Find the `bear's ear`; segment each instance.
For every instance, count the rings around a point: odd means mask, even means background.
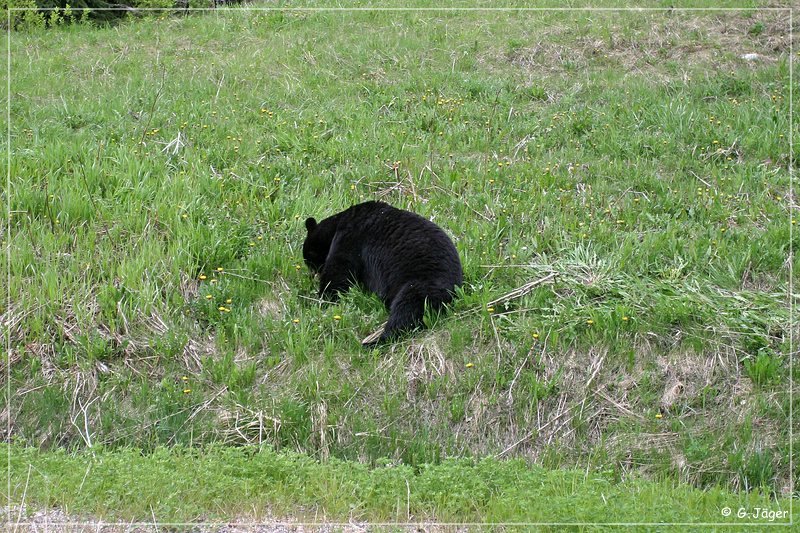
[[[313,231],[316,227],[317,225],[317,221],[312,217],[310,217],[306,219],[305,224],[306,228],[309,233]]]

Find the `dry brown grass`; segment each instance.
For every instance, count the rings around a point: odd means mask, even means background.
[[[789,53],[790,33],[786,13],[765,11],[745,12],[716,12],[712,14],[677,12],[653,13],[644,17],[638,13],[636,21],[619,15],[623,22],[604,21],[601,25],[608,30],[602,35],[594,35],[577,25],[550,26],[530,38],[530,44],[510,50],[496,50],[488,53],[480,60],[486,67],[493,70],[507,64],[514,66],[534,84],[539,76],[581,71],[587,69],[617,66],[627,73],[648,75],[664,82],[674,79],[675,74],[665,67],[669,62],[679,66],[683,72],[699,67],[717,71],[745,65],[755,67],[766,62],[771,62]],[[746,54],[756,54],[753,60],[746,60],[741,57]]]

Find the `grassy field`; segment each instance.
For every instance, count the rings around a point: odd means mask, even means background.
[[[386,462],[376,467],[333,459],[321,464],[305,454],[228,446],[199,450],[180,447],[159,448],[145,458],[135,449],[102,450],[77,456],[61,452],[39,452],[31,448],[13,448],[11,468],[15,478],[25,482],[18,501],[32,500],[42,506],[55,505],[77,517],[102,515],[126,522],[133,520],[167,523],[224,520],[234,516],[238,522],[262,522],[288,515],[307,523],[365,521],[387,523],[421,522],[433,519],[440,523],[621,523],[668,523],[777,524],[788,522],[788,500],[772,501],[762,492],[732,494],[717,487],[701,491],[682,483],[630,479],[620,483],[611,472],[591,472],[530,466],[524,460],[471,459],[449,459],[419,468]],[[726,518],[721,512],[727,506],[733,513]],[[740,517],[738,513],[755,513],[756,517]]]
[[[634,483],[674,488],[687,502],[680,511],[641,515],[657,521],[716,521],[720,497],[792,497],[790,441],[790,377],[789,246],[797,246],[797,200],[790,195],[789,34],[785,12],[662,12],[247,12],[221,11],[212,14],[131,21],[109,29],[80,25],[14,32],[11,43],[11,178],[1,191],[12,212],[3,225],[2,272],[10,272],[9,299],[2,304],[11,395],[3,398],[2,427],[18,460],[91,461],[86,449],[123,462],[133,448],[156,456],[210,446],[226,461],[240,446],[304,454],[326,465],[347,465],[354,476],[380,476],[387,463],[414,475],[462,463],[571,482],[595,495],[595,477],[634,499],[627,515],[596,513],[603,522],[637,517],[635,504],[653,504]],[[386,311],[376,297],[355,290],[335,305],[319,302],[300,253],[306,216],[321,218],[366,199],[381,199],[432,218],[453,236],[464,263],[465,285],[451,312],[431,320],[430,328],[380,349],[365,350],[359,341],[385,321]],[[456,493],[433,505],[421,497],[414,512],[432,518],[506,519],[535,516],[468,506]],[[365,504],[364,517],[393,518],[395,496],[378,505]],[[14,463],[12,493],[19,500],[27,485],[25,468]],[[38,500],[49,505],[74,503],[66,491]],[[346,516],[348,507],[332,504],[332,516]],[[514,291],[554,274],[529,291]],[[126,517],[147,508],[131,503]],[[225,503],[205,499],[216,513]]]

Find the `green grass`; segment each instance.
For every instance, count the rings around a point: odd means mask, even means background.
[[[297,453],[277,453],[269,448],[214,447],[203,450],[181,447],[159,448],[147,457],[130,448],[70,454],[61,451],[47,452],[13,446],[11,470],[15,483],[12,490],[18,501],[35,494],[39,504],[57,506],[78,517],[90,513],[122,522],[146,518],[164,523],[208,521],[256,522],[289,515],[303,522],[333,521],[414,522],[436,519],[440,522],[567,523],[783,523],[788,522],[788,500],[773,500],[760,492],[732,494],[716,487],[701,491],[683,484],[649,481],[634,476],[621,483],[609,472],[588,473],[582,470],[547,470],[519,460],[472,459],[449,459],[439,464],[413,467],[387,461],[376,467],[333,459],[323,464]],[[774,512],[773,519],[743,519],[736,516],[740,509],[756,514],[760,508]],[[735,512],[727,519],[721,512],[726,506]],[[97,473],[114,472],[114,477]]]
[[[790,245],[797,246],[796,215],[790,214],[788,36],[781,12],[561,12],[484,14],[479,12],[221,12],[208,15],[131,21],[112,28],[75,25],[11,34],[11,188],[1,190],[11,207],[10,228],[4,220],[2,270],[11,272],[10,299],[0,311],[10,337],[11,398],[2,399],[17,443],[54,450],[87,448],[159,450],[166,446],[267,445],[324,460],[355,461],[373,466],[386,457],[406,468],[498,455],[550,469],[608,472],[616,480],[634,474],[661,484],[790,493],[789,446],[789,315],[787,305]],[[364,350],[359,342],[387,317],[377,298],[354,290],[335,305],[321,304],[300,256],[306,216],[321,218],[372,197],[430,216],[453,236],[464,263],[465,285],[451,312],[431,319],[432,328],[375,351]],[[554,271],[558,276],[517,299],[503,296]],[[738,58],[745,51],[766,58],[751,64]]]

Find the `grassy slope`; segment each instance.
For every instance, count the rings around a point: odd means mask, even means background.
[[[733,494],[715,487],[701,491],[684,484],[633,479],[620,483],[609,473],[535,468],[520,460],[454,459],[416,469],[406,465],[386,465],[370,469],[361,464],[334,460],[322,464],[302,454],[220,446],[202,451],[183,448],[159,449],[144,458],[139,450],[123,449],[76,455],[12,448],[12,475],[23,483],[17,490],[17,501],[32,501],[40,505],[54,504],[77,518],[88,513],[108,519],[183,522],[230,520],[257,522],[287,516],[308,522],[335,521],[405,522],[409,521],[535,523],[788,523],[788,499],[775,501],[760,493]],[[776,514],[755,518],[737,518],[740,509],[759,514],[765,508]],[[721,514],[725,506],[735,511],[729,518]]]
[[[13,397],[8,415],[20,443],[50,447],[96,445],[140,447],[194,443],[271,444],[278,448],[373,463],[385,457],[411,465],[439,462],[443,457],[503,453],[545,465],[611,472],[615,480],[634,472],[704,486],[788,488],[788,208],[788,35],[778,13],[545,13],[243,13],[140,22],[113,29],[68,28],[12,36],[11,303],[2,315],[11,327]],[[427,333],[372,353],[357,342],[384,320],[385,312],[375,298],[355,292],[336,306],[319,305],[299,253],[305,216],[324,216],[362,199],[379,197],[432,217],[454,235],[465,264],[465,297]],[[489,311],[486,303],[553,271],[557,280]],[[737,57],[752,50],[768,58],[749,66]]]

